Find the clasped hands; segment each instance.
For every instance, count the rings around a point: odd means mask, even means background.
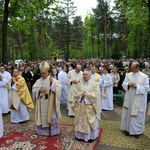
[[[12,80],[15,84],[16,80],[15,77],[12,77]]]
[[[84,96],[87,96],[86,91],[83,91],[82,95],[82,99],[86,97]]]
[[[131,87],[136,88],[137,86],[138,85],[134,82],[130,82],[127,84]]]
[[[80,81],[76,80],[73,80],[71,82],[74,84],[76,84]]]
[[[42,86],[39,90],[40,93],[45,93],[46,92],[46,88],[45,90]]]

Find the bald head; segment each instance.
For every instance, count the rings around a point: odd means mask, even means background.
[[[78,74],[81,70],[81,65],[78,64],[78,66],[77,64],[75,69]]]
[[[140,71],[140,66],[139,62],[133,62],[131,66],[131,71],[135,73]]]
[[[148,69],[149,68],[149,64],[145,64],[145,68]]]

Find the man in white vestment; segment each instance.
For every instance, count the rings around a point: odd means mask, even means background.
[[[11,82],[9,82],[9,103],[11,111],[11,122],[14,123],[23,123],[29,120],[30,116],[27,108],[34,109],[34,107],[29,91],[24,78],[21,75],[20,77],[20,72],[18,68],[15,68],[13,71],[13,76],[11,80]]]
[[[74,116],[74,112],[72,110],[71,106],[74,100],[74,90],[75,90],[78,83],[79,82],[80,82],[83,77],[83,72],[81,70],[81,65],[76,65],[75,69],[68,72],[68,74],[65,80],[65,81],[67,84],[69,89],[68,102],[69,109],[68,114],[70,116]]]
[[[112,73],[111,71],[110,76],[112,77],[113,83],[113,92],[114,94],[118,94],[119,87],[118,87],[120,79],[120,76],[118,72],[117,73],[117,68],[115,65],[112,69]]]
[[[112,110],[114,109],[113,102],[113,85],[112,78],[108,72],[106,67],[101,68],[103,69],[102,80],[102,84],[101,88],[102,94],[101,105],[101,109],[104,110]]]
[[[58,122],[58,118],[60,118],[61,117],[60,106],[61,85],[60,82],[51,76],[50,77],[48,70],[50,69],[48,68],[42,68],[40,69],[41,73],[41,78],[37,80],[33,86],[32,91],[36,96],[36,102],[35,115],[36,131],[38,135],[48,136],[52,136],[56,135],[60,133],[60,130]]]
[[[9,72],[5,71],[5,70],[4,66],[1,66],[0,69],[0,97],[1,109],[1,113],[4,113],[5,114],[9,112],[10,111],[9,108],[9,102],[8,93],[8,89],[6,88],[6,84],[10,81],[11,77],[11,74]]]
[[[1,108],[0,106],[0,139],[3,135],[3,122],[2,117]],[[0,105],[1,106],[1,102]]]
[[[67,103],[68,97],[68,86],[65,81],[65,80],[67,76],[67,72],[66,74],[67,69],[66,66],[62,66],[62,70],[58,73],[58,80],[61,84],[62,88],[61,94],[61,98],[60,99],[62,103]],[[68,106],[67,109],[68,111]]]
[[[148,76],[141,72],[140,69],[140,64],[137,62],[133,62],[131,66],[131,72],[127,74],[124,81],[122,85],[124,89],[126,92],[123,108],[121,122],[121,131],[122,129],[125,133],[125,135],[133,135],[136,137],[134,138],[139,138],[140,135],[144,132],[145,124],[145,117],[147,102],[147,95],[149,88],[149,81]]]
[[[97,67],[93,66],[91,68],[91,79],[94,81],[101,87],[102,83],[102,77],[97,73],[96,72],[96,68]]]
[[[72,107],[75,113],[74,125],[75,127],[75,137],[79,140],[84,140],[85,142],[89,141],[90,142],[98,137],[99,132],[98,130],[99,126],[100,114],[100,94],[100,89],[97,83],[96,82],[91,80],[90,77],[90,70],[86,69],[85,69],[83,73],[83,80],[78,83],[76,89],[75,88],[74,101]]]

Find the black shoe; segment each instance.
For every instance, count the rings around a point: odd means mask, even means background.
[[[82,139],[74,138],[78,141],[81,142],[86,142]]]
[[[18,123],[21,124],[28,122],[28,120],[24,121]]]
[[[126,131],[124,132],[126,136],[129,136],[130,135],[129,132]]]
[[[88,142],[91,143],[95,140],[90,139]]]
[[[140,135],[134,135],[134,137],[138,139]]]

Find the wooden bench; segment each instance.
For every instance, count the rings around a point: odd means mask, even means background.
[[[125,92],[121,90],[118,90],[118,94],[113,94],[113,98],[117,98],[116,99],[119,103],[120,106],[124,106],[123,105],[125,94]],[[149,90],[147,97],[147,103],[149,103],[150,101],[150,92]]]
[[[113,94],[113,97],[116,98],[116,101],[119,101],[119,105],[122,106],[123,106],[123,105],[125,94]]]

